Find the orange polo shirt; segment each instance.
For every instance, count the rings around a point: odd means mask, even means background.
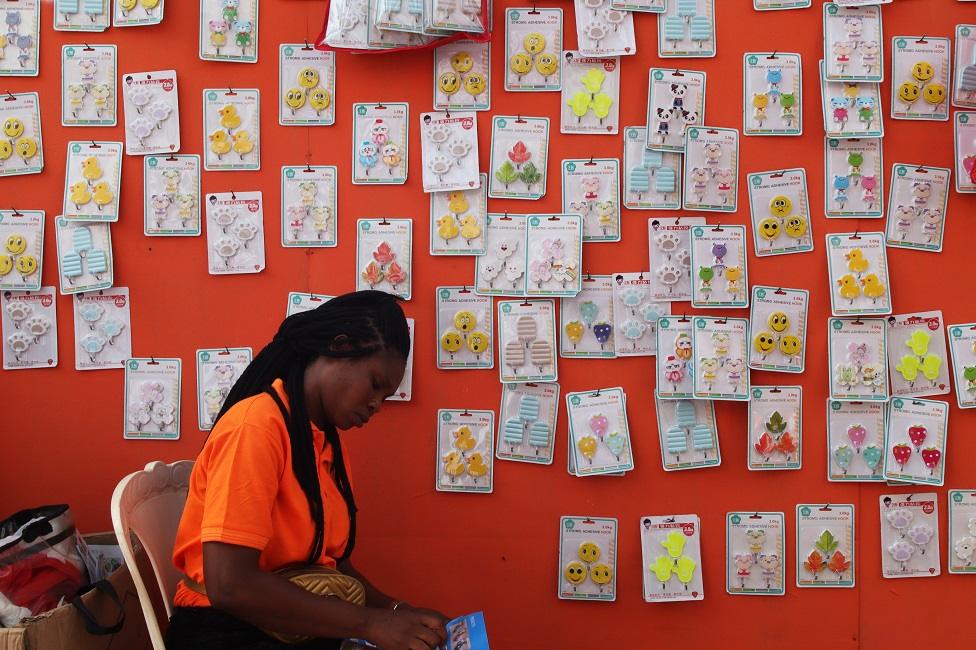
[[[221,418],[211,433],[193,468],[187,500],[175,541],[173,559],[175,567],[196,582],[206,584],[203,572],[203,542],[221,542],[260,549],[259,566],[262,570],[273,571],[285,566],[306,563],[314,535],[314,526],[305,495],[293,473],[290,440],[282,414],[271,396],[264,393],[238,402]],[[312,424],[313,442],[325,515],[324,546],[318,564],[334,568],[348,541],[350,524],[348,508],[330,472],[333,455],[331,447],[325,448],[325,434]],[[176,606],[211,606],[208,598],[187,588],[181,580],[174,600]],[[288,407],[283,382],[279,378],[272,386]]]

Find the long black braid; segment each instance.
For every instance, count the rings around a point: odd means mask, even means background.
[[[320,356],[335,358],[363,358],[387,349],[408,357],[410,343],[407,322],[395,296],[379,291],[359,291],[331,299],[313,310],[292,315],[284,320],[273,340],[256,355],[229,392],[214,424],[237,402],[265,392],[275,400],[286,422],[292,453],[292,470],[308,501],[311,516],[315,525],[315,534],[308,557],[308,564],[316,563],[322,552],[324,544],[324,509],[314,452],[312,432],[304,396],[304,378],[306,367]],[[326,442],[333,450],[332,475],[346,503],[350,518],[349,540],[340,561],[350,557],[355,544],[357,510],[336,428],[331,422],[324,427]],[[270,384],[277,378],[283,379],[290,412]],[[342,345],[337,347],[334,342],[341,337]]]

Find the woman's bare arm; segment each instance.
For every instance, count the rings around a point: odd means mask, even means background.
[[[281,576],[261,570],[258,564],[260,550],[218,542],[204,542],[203,547],[205,584],[212,606],[263,629],[284,633],[330,638],[354,637],[368,640],[382,648],[425,650],[435,647],[447,638],[442,621],[435,616],[405,608],[394,611],[387,609],[354,605],[335,598],[319,596],[308,592]]]

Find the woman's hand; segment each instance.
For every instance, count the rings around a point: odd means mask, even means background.
[[[395,610],[372,610],[366,639],[384,650],[429,650],[437,647],[446,641],[445,619],[441,614],[427,610],[419,610],[403,605]]]

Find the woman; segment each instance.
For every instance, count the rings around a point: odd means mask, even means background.
[[[400,385],[410,344],[406,320],[395,297],[375,290],[337,296],[314,310],[287,317],[272,341],[253,360],[231,390],[192,472],[187,501],[175,542],[174,564],[186,577],[179,584],[166,641],[169,648],[256,649],[287,647],[261,630],[315,637],[308,647],[339,648],[339,638],[360,637],[388,650],[426,650],[445,642],[445,618],[437,612],[415,608],[384,594],[359,574],[348,560],[355,545],[356,508],[337,430],[363,426]],[[285,566],[303,564],[333,567],[362,581],[366,591],[366,607],[311,594],[273,571]]]

